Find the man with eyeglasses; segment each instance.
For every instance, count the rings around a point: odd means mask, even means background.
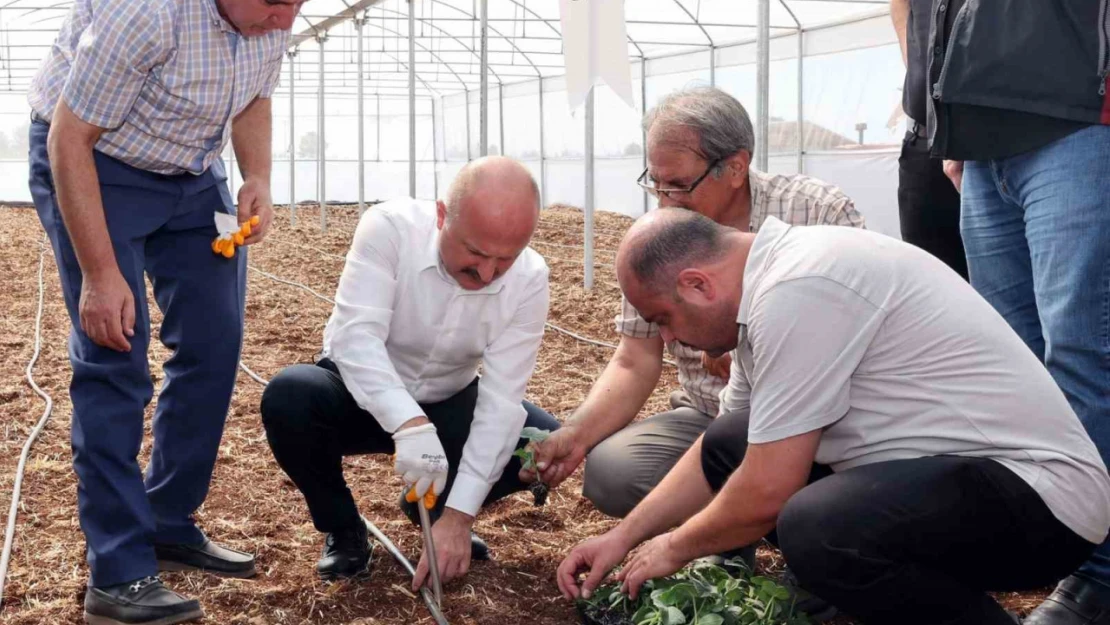
[[[305,0],[76,0],[30,87],[30,187],[39,218],[52,243],[72,328],[70,339],[73,465],[77,476],[78,517],[86,540],[90,577],[85,599],[85,622],[95,625],[168,625],[202,618],[200,603],[169,590],[156,575],[161,570],[202,570],[221,576],[243,578],[255,575],[254,556],[210,542],[192,517],[207,495],[235,382],[242,336],[246,286],[246,249],[227,257],[213,253],[217,214],[254,226],[245,244],[263,239],[271,223],[271,103],[294,20]],[[164,317],[156,335],[170,351],[153,418],[151,456],[144,475],[137,458],[144,439],[144,414],[154,392],[147,355],[153,333],[146,293],[147,277]],[[220,154],[230,140],[244,178],[235,203]]]
[[[538,447],[537,454],[544,481],[553,487],[565,479],[586,459],[584,493],[604,514],[623,518],[662,479],[718,414],[718,396],[727,384],[731,362],[728,355],[716,359],[678,342],[663,343],[657,324],[646,322],[625,299],[615,324],[621,335],[618,349],[586,399],[563,428]],[[658,200],[661,207],[682,207],[706,216],[720,224],[753,233],[771,215],[791,225],[839,225],[863,228],[864,220],[848,197],[837,188],[808,176],[770,174],[750,168],[755,135],[747,112],[735,98],[720,89],[702,87],[669,93],[642,121],[647,135],[648,166],[637,182]],[[671,395],[671,410],[632,424],[658,382],[662,371],[664,347],[677,362],[682,389]]]

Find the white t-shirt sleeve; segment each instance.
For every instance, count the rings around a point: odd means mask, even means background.
[[[848,411],[851,379],[883,321],[884,311],[844,285],[822,277],[805,277],[781,282],[758,296],[752,305],[748,331],[754,362],[751,384],[751,416],[747,441],[754,444],[772,442],[824,428],[839,420]]]

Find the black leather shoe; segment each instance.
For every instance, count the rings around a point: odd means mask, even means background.
[[[488,561],[492,559],[491,552],[487,544],[482,538],[472,531],[470,532],[471,541],[471,559],[477,561]],[[415,503],[407,502],[402,494],[400,502],[400,508],[407,518],[419,529],[420,525],[419,513]],[[437,507],[436,509],[430,511],[429,517],[433,525],[439,517],[442,509]]]
[[[1072,575],[1060,582],[1055,589],[1024,621],[1024,625],[1110,625],[1110,588],[1076,575]]]
[[[487,544],[482,538],[472,531],[470,532],[471,546],[471,559],[477,561],[487,561],[491,560],[491,553]]]
[[[133,582],[100,588],[91,587],[87,589],[84,605],[85,621],[88,625],[172,625],[200,619],[204,614],[197,600],[186,598],[166,588],[158,577],[147,577]]]
[[[200,546],[182,545],[154,544],[159,571],[203,571],[219,576],[237,578],[250,578],[256,574],[255,561],[252,555],[220,546],[207,539]]]
[[[320,577],[325,580],[366,576],[370,572],[372,547],[368,539],[368,529],[362,522],[357,525],[351,528],[327,534],[321,556],[317,564],[317,570]]]

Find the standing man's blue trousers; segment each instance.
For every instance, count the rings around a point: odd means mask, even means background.
[[[78,310],[83,276],[59,211],[46,148],[48,125],[36,120],[30,130],[30,186],[39,217],[51,241],[72,326],[68,349],[73,372],[70,391],[73,406],[72,438],[80,523],[86,538],[92,586],[123,583],[157,573],[153,543],[200,544],[206,539],[191,517],[206,497],[232,393],[243,334],[246,258],[242,247],[232,260],[213,253],[211,243],[216,236],[213,212],[235,212],[221,162],[202,175],[161,175],[139,170],[95,151],[94,155],[108,228],[119,268],[132,290],[138,310],[129,354],[95,345],[81,327]],[[152,398],[153,388],[147,357],[151,331],[144,275],[149,276],[157,304],[165,316],[157,336],[170,351],[154,417],[152,456],[144,477],[137,460],[143,437],[144,410]]]

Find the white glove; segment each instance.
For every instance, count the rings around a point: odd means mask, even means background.
[[[447,479],[449,465],[434,424],[428,423],[402,430],[392,434],[395,445],[395,472],[401,475],[406,486],[415,486],[417,497],[423,497],[430,486],[433,490],[434,494],[438,495],[444,490]]]

